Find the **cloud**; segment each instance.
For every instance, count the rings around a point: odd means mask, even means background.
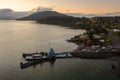
[[[45,11],[52,11],[54,9],[51,7],[46,7],[40,6],[36,8],[34,8],[30,11],[33,12],[35,12],[42,11],[40,12]]]

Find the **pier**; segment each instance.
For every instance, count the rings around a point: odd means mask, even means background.
[[[40,52],[42,53],[23,53],[22,55],[24,59],[28,56],[32,56],[34,54],[43,54],[41,55],[46,57],[44,57],[39,60],[33,60],[25,62],[26,63],[20,62],[20,68],[23,69],[33,66],[47,62],[55,62],[56,59],[60,59],[73,58],[73,55],[72,57],[71,52],[68,52],[56,53],[54,57],[52,57],[48,56],[48,53],[44,52]]]

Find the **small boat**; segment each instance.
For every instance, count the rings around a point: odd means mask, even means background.
[[[38,57],[28,56],[24,59],[29,60],[41,60],[42,58],[43,57]]]
[[[40,60],[44,57],[43,56],[42,54],[33,54],[29,56],[26,56],[25,59],[27,60]]]
[[[47,57],[48,53],[46,52],[39,52],[41,53],[35,52],[37,53],[24,53],[22,54],[23,58],[26,58],[28,56],[41,56],[42,54],[42,56],[46,55]]]

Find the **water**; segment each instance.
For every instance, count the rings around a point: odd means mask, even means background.
[[[24,60],[21,55],[24,52],[33,52],[48,51],[50,47],[53,47],[57,53],[58,52],[71,51],[77,48],[77,47],[75,44],[66,42],[65,40],[70,38],[77,34],[83,33],[85,31],[81,30],[76,30],[70,29],[63,27],[58,26],[50,25],[37,24],[36,22],[24,21],[0,21],[0,80],[62,80],[60,79],[65,80],[119,80],[119,79],[114,73],[111,68],[110,64],[105,60],[93,60],[79,59],[81,58],[75,59],[77,58],[71,59],[58,59],[54,64],[50,64],[49,62],[43,64],[39,64],[33,67],[30,67],[26,69],[22,70],[20,68],[20,62],[23,61],[24,63]],[[49,47],[49,43],[51,44]]]

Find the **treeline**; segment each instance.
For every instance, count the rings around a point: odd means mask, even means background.
[[[65,17],[50,17],[37,20],[37,22],[45,24],[51,24],[56,25],[60,25],[68,27],[75,28],[86,29],[87,28],[86,23],[87,22],[90,20],[87,18],[76,18],[68,16]]]
[[[92,21],[90,22],[94,24],[92,25],[97,27],[100,26],[107,28],[109,28],[114,29],[112,28],[120,29],[120,17],[118,16],[114,17],[96,17],[89,19]]]
[[[107,28],[115,28],[120,29],[120,17],[115,16],[117,17],[97,17],[89,18],[81,17],[83,18],[78,18],[67,16],[65,17],[50,17],[37,20],[37,22],[45,24],[61,25],[64,26],[74,28],[84,29],[88,29],[101,30],[102,32],[102,29]]]

